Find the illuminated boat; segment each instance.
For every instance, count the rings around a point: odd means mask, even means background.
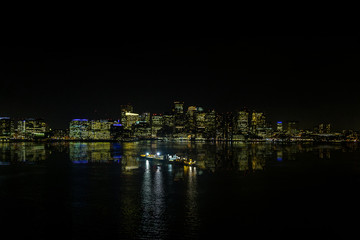
[[[148,153],[140,155],[140,157],[151,160],[164,160],[164,158],[165,156],[160,154],[159,152],[155,154],[152,154]]]
[[[180,157],[175,154],[176,155],[169,155],[168,153],[167,158],[167,160],[170,162],[175,162],[181,159],[180,158]]]
[[[194,166],[196,163],[197,162],[191,159],[185,159],[183,162],[184,165],[189,166]]]

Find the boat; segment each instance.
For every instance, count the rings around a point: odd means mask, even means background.
[[[154,160],[164,160],[165,156],[160,154],[159,152],[155,154],[152,154],[148,153],[140,155],[140,157],[147,159]]]
[[[191,159],[185,159],[183,162],[184,165],[189,166],[194,166],[196,163],[197,162]]]
[[[180,165],[193,166],[196,164],[196,161],[195,161],[190,158],[182,157],[175,155],[177,154],[171,155],[167,154],[165,155],[161,155],[159,152],[155,154],[145,153],[147,154],[141,154],[140,157],[149,160],[165,160],[169,163],[178,164]]]
[[[174,162],[180,159],[180,157],[175,154],[176,155],[170,155],[168,154],[166,158],[169,162]]]

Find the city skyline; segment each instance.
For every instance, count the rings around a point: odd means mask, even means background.
[[[298,120],[304,128],[311,128],[319,123],[330,122],[336,129],[360,129],[359,94],[353,83],[359,76],[358,70],[360,56],[357,36],[323,36],[270,36],[242,37],[235,39],[223,38],[171,39],[148,39],[142,40],[126,39],[119,42],[116,47],[106,48],[102,45],[77,48],[66,46],[56,47],[2,46],[2,60],[0,106],[0,116],[8,116],[16,118],[39,117],[46,119],[53,128],[66,128],[69,121],[74,118],[118,118],[121,104],[132,103],[138,113],[146,112],[159,113],[168,111],[173,101],[180,100],[190,105],[201,106],[205,109],[214,109],[218,112],[234,111],[243,107],[266,113],[273,122],[291,120]]]
[[[174,115],[174,106],[177,102],[182,103],[182,109],[184,116],[193,108],[195,108],[197,112],[199,108],[201,112],[207,112],[205,113],[213,112],[217,115],[222,116],[229,114],[234,116],[240,112],[246,112],[249,114],[249,118],[251,118],[251,114],[255,113],[259,113],[263,114],[266,119],[266,124],[271,127],[275,129],[277,128],[277,124],[280,123],[286,124],[289,122],[297,122],[299,129],[308,130],[312,130],[320,124],[332,124],[332,130],[342,131],[340,130],[353,130],[357,131],[360,129],[353,129],[347,128],[341,129],[333,125],[332,121],[313,122],[313,125],[310,127],[303,127],[303,124],[297,119],[271,119],[271,113],[260,111],[256,109],[252,109],[245,107],[241,107],[231,110],[224,112],[218,112],[215,108],[211,108],[207,109],[202,106],[196,106],[192,104],[187,104],[182,101],[174,101],[166,111],[160,112],[142,112],[136,111],[136,107],[134,107],[131,103],[123,104],[119,105],[119,112],[116,114],[107,114],[101,115],[99,112],[95,111],[92,113],[85,115],[76,115],[70,119],[66,119],[62,124],[64,127],[59,128],[54,125],[47,119],[42,116],[19,116],[0,115],[0,119],[10,119],[14,121],[35,120],[39,120],[47,122],[47,127],[53,129],[69,129],[69,123],[75,120],[107,120],[111,121],[118,122],[122,119],[122,113],[126,112],[137,115],[141,118],[142,115],[146,114],[150,114],[150,120],[154,116],[159,116]],[[129,109],[124,109],[125,106]]]
[[[149,140],[172,141],[193,141],[197,142],[212,141],[245,141],[298,142],[357,142],[359,138],[359,131],[351,129],[336,130],[330,122],[322,122],[310,129],[303,129],[297,120],[291,120],[272,122],[264,112],[245,109],[229,112],[218,113],[213,109],[205,109],[200,106],[187,106],[181,101],[174,101],[171,110],[160,114],[147,112],[143,113],[136,113],[132,104],[121,105],[121,114],[119,118],[111,119],[102,117],[98,118],[75,118],[69,121],[67,129],[53,129],[44,119],[36,118],[15,119],[8,117],[0,117],[0,140],[5,141],[19,140],[32,141],[42,140],[71,141],[128,141]]]

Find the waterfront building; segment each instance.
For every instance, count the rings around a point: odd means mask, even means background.
[[[173,110],[174,118],[174,134],[182,137],[183,139],[185,132],[185,127],[186,117],[184,113],[184,102],[179,101],[175,101],[174,104]]]
[[[207,139],[214,140],[216,137],[216,114],[215,110],[211,110],[205,114],[204,121],[205,126],[204,137]]]
[[[162,114],[152,114],[151,121],[151,136],[155,138],[156,137],[158,136],[158,132],[162,129],[163,125],[163,118]]]
[[[225,112],[227,113],[216,114],[216,139],[222,141],[228,141],[232,140],[234,133],[234,116],[232,112]]]
[[[283,123],[281,122],[277,122],[276,129],[277,132],[283,132]]]
[[[140,121],[133,125],[133,133],[134,137],[140,138],[143,139],[151,138],[152,136],[152,129],[150,123],[144,121]]]
[[[287,134],[291,135],[295,135],[299,133],[299,122],[297,121],[288,121],[287,124]]]
[[[330,134],[331,132],[331,124],[327,123],[322,123],[318,125],[318,133],[321,134]]]
[[[264,113],[260,112],[255,112],[255,110],[252,114],[251,121],[251,132],[256,135],[259,133],[257,132],[263,131],[264,128],[266,128],[266,121]]]
[[[90,129],[88,138],[94,140],[110,140],[111,136],[110,135],[110,129],[112,124],[114,124],[114,123],[107,120],[91,120],[90,123]]]
[[[129,138],[131,137],[131,131],[129,130],[125,130],[121,123],[115,123],[110,126],[110,133],[111,139],[118,140]]]
[[[50,133],[51,139],[58,140],[65,140],[69,139],[69,133],[68,129],[52,129]]]
[[[27,119],[22,120],[18,121],[17,126],[17,130],[18,138],[23,139],[29,139],[44,138],[46,135],[47,130],[47,126],[46,122],[42,119],[27,118]]]
[[[191,138],[196,138],[197,128],[196,124],[197,108],[196,106],[189,106],[186,115],[186,131],[190,137]]]
[[[206,137],[206,115],[207,113],[198,110],[195,118],[196,122],[196,138],[199,139],[205,139]]]
[[[70,139],[83,140],[89,139],[90,129],[91,129],[89,120],[87,119],[73,119],[70,123],[69,131],[69,135]]]
[[[14,133],[14,121],[9,117],[0,117],[0,139],[7,139],[13,137]]]
[[[236,129],[238,134],[240,134],[247,135],[249,131],[249,112],[247,111],[239,111],[237,115],[236,124]]]
[[[121,120],[121,124],[123,125],[125,129],[131,129],[133,124],[134,124],[139,121],[139,114],[130,112],[122,112]]]

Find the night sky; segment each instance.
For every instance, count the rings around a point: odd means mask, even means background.
[[[322,122],[330,122],[334,129],[360,129],[359,88],[358,89],[360,59],[359,42],[358,36],[322,36],[268,36],[225,38],[158,38],[124,39],[108,45],[103,42],[73,46],[58,44],[49,44],[45,46],[20,45],[14,46],[1,46],[1,71],[0,116],[44,118],[52,128],[66,128],[72,118],[120,118],[120,104],[132,103],[137,113],[146,112],[161,113],[171,109],[173,100],[183,100],[186,106],[194,105],[220,112],[237,110],[244,107],[266,113],[270,121],[299,120],[301,128],[310,128]]]

